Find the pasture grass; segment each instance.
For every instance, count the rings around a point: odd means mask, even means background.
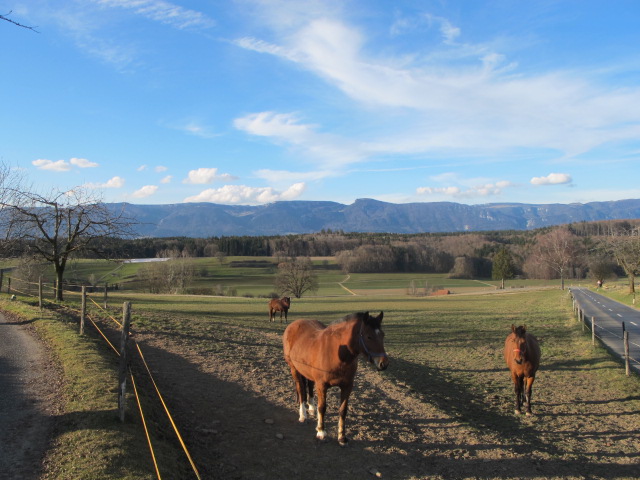
[[[503,344],[512,324],[524,325],[541,340],[542,368],[534,390],[534,411],[538,398],[565,403],[570,410],[575,392],[564,392],[560,375],[569,370],[588,380],[588,388],[615,391],[619,397],[636,398],[640,397],[640,382],[636,376],[625,377],[623,368],[602,348],[592,348],[590,338],[573,318],[568,290],[515,288],[489,295],[453,295],[438,297],[375,294],[354,296],[345,292],[334,296],[310,296],[292,300],[289,321],[299,317],[315,318],[328,323],[356,311],[385,312],[383,324],[386,334],[386,346],[393,365],[383,375],[409,391],[457,418],[461,423],[480,430],[490,429],[507,432],[525,441],[540,442],[531,426],[535,420],[523,417],[515,423],[511,414],[511,385],[502,354]],[[64,411],[59,422],[62,426],[48,459],[50,470],[48,478],[153,478],[149,455],[137,417],[122,426],[116,418],[116,361],[111,351],[92,335],[78,337],[77,324],[53,313],[40,314],[34,307],[17,302],[2,301],[0,307],[12,310],[33,323],[40,334],[51,347],[64,371]],[[124,301],[132,302],[132,331],[179,338],[186,344],[211,353],[228,349],[234,338],[210,341],[217,331],[247,330],[256,333],[281,333],[285,326],[277,319],[272,323],[268,321],[267,298],[221,297],[198,295],[155,295],[119,290],[109,294],[110,313],[118,316]],[[386,280],[367,275],[356,276],[351,285],[370,286],[377,281],[388,287],[412,277],[408,274],[398,274]],[[159,445],[165,465],[181,465],[173,445],[162,441],[164,433],[159,432],[153,442]],[[66,303],[78,307],[79,296],[67,294]],[[233,276],[233,267],[225,267],[226,274]],[[579,415],[580,406],[576,404],[574,415]],[[376,288],[365,288],[370,292],[381,291]],[[436,281],[436,276],[427,278],[428,282]],[[101,304],[101,294],[95,300]]]

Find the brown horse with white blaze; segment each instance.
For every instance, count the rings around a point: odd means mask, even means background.
[[[313,414],[313,408],[310,403],[313,396],[314,384],[317,388],[317,439],[324,440],[326,436],[324,421],[326,409],[326,395],[329,387],[340,387],[340,399],[338,433],[338,440],[341,445],[346,445],[348,441],[345,431],[345,424],[348,407],[348,400],[353,388],[358,356],[362,354],[380,370],[385,370],[390,362],[384,348],[384,333],[381,328],[383,311],[377,317],[370,316],[368,312],[359,312],[347,316],[342,319],[327,326],[316,320],[302,319],[296,320],[285,329],[283,337],[284,358],[290,367],[296,388],[300,422],[305,422],[307,417],[307,409]]]
[[[275,322],[275,316],[276,312],[280,312],[280,320],[282,323],[282,317],[284,312],[285,321],[286,323],[288,313],[291,303],[290,297],[283,297],[280,299],[272,299],[269,303],[269,322]]]
[[[526,408],[526,415],[532,415],[531,407],[532,387],[535,379],[535,375],[539,367],[541,354],[539,344],[537,338],[526,331],[526,326],[518,326],[512,325],[511,332],[507,337],[505,341],[504,352],[504,358],[510,370],[515,392],[515,413],[520,415],[522,403],[524,403]]]

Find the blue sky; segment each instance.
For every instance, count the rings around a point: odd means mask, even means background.
[[[259,204],[282,200],[328,200],[349,204],[359,197],[398,203],[448,201],[470,204],[510,202],[535,203],[581,203],[640,197],[640,4],[637,0],[575,1],[320,0],[199,0],[0,0],[0,11],[19,23],[36,27],[38,33],[0,21],[0,161],[21,171],[38,189],[91,187],[106,201],[157,204],[201,201],[228,204]]]

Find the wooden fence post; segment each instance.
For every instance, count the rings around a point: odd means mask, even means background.
[[[81,301],[81,305],[80,326],[80,335],[84,334],[85,321],[86,313],[86,286],[82,285]]]
[[[591,318],[592,340],[592,345],[596,346],[595,345],[595,318],[593,315]]]
[[[119,413],[121,422],[125,421],[126,386],[128,361],[127,348],[129,333],[131,310],[131,306],[130,302],[124,302],[123,307],[123,317],[120,347],[119,383],[119,399],[118,397]]]
[[[1,293],[3,283],[4,271],[3,269],[0,269],[0,291]]]
[[[630,367],[629,346],[629,338],[628,331],[625,330],[623,334],[624,349],[625,363],[626,375],[629,376],[630,374]]]
[[[108,283],[105,283],[104,292],[104,309],[106,310],[108,307]]]
[[[38,289],[39,307],[41,311],[43,308],[43,289],[42,276],[39,276],[38,285]]]
[[[580,308],[579,311],[579,321],[581,322],[582,326],[582,330],[584,333],[585,329],[584,313]]]
[[[11,294],[11,277],[9,277],[7,282],[8,284],[7,289],[7,293],[10,294]]]

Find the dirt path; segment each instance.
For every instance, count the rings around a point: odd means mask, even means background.
[[[0,393],[0,447],[0,479],[38,479],[42,468],[42,462],[52,430],[56,390],[55,370],[46,351],[29,330],[28,325],[0,313]]]
[[[573,375],[568,367],[544,378],[536,406],[538,413],[535,417],[513,417],[507,373],[499,372],[505,395],[487,394],[487,398],[471,398],[457,384],[430,371],[410,384],[373,371],[361,362],[350,406],[346,432],[352,441],[348,447],[340,447],[336,441],[338,391],[333,389],[329,400],[327,424],[329,439],[319,443],[315,438],[314,421],[298,424],[292,379],[282,358],[281,336],[228,325],[217,325],[215,330],[183,335],[139,335],[138,340],[168,391],[167,396],[204,479],[281,479],[285,478],[398,479],[569,479],[598,478],[607,479],[640,478],[640,398],[621,398],[614,392],[594,392],[587,377]],[[409,370],[416,367],[391,358],[391,368]]]

